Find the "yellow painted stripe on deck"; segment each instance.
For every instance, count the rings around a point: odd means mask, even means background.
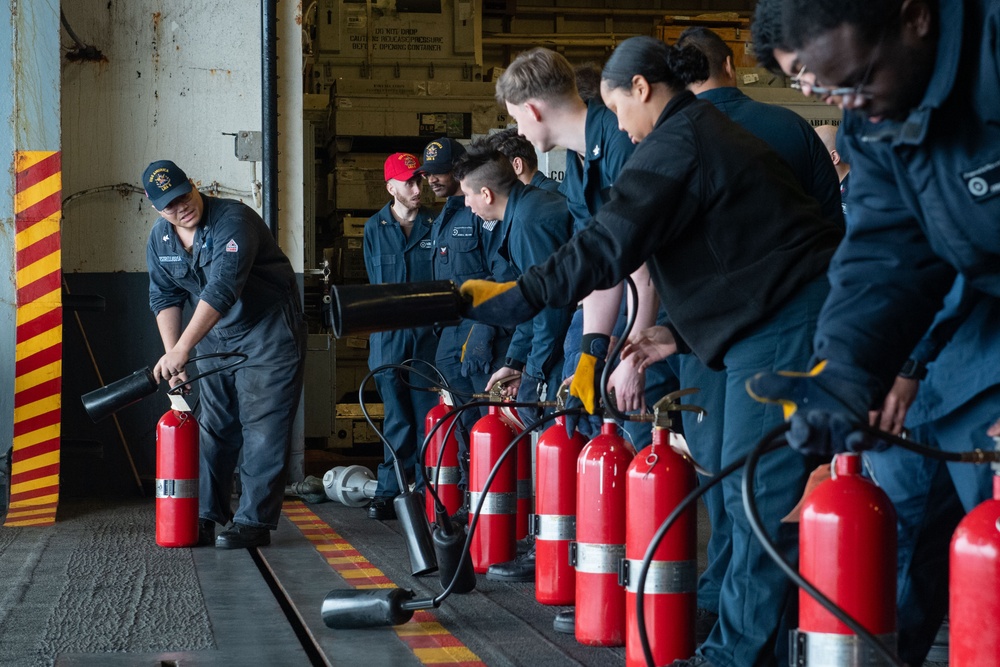
[[[326,562],[332,565],[348,564],[355,563],[364,563],[368,560],[363,556],[356,556],[327,557]]]
[[[398,632],[401,636],[418,635],[429,635],[450,634],[440,623],[436,622],[411,622],[401,626]]]
[[[463,662],[476,661],[480,658],[465,646],[454,646],[452,647],[426,648],[414,648],[413,651],[415,656],[425,664],[432,663]]]
[[[377,568],[372,567],[370,568],[362,568],[339,570],[337,571],[339,575],[345,579],[371,578],[381,576],[386,576]]]

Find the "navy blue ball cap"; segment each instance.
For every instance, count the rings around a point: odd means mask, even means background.
[[[444,137],[431,142],[425,147],[423,155],[423,164],[414,172],[418,174],[442,174],[451,172],[455,161],[466,153],[466,149],[455,139]]]
[[[159,160],[151,163],[145,170],[143,174],[143,184],[146,195],[150,200],[154,208],[161,211],[169,205],[171,201],[192,191],[192,187],[188,178],[184,171],[173,162],[168,160]]]

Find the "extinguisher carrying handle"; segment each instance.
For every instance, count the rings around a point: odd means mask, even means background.
[[[239,357],[236,361],[209,370],[185,381],[171,388],[167,393],[170,394],[181,394],[181,388],[190,385],[194,382],[206,376],[224,371],[239,365],[247,361],[249,355],[239,352],[222,352],[220,353],[210,353],[190,358],[187,363],[191,363],[201,360],[212,358],[218,358]]]

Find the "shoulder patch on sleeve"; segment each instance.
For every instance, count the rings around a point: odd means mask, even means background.
[[[238,245],[234,239],[230,239],[226,246],[226,252],[238,252]]]

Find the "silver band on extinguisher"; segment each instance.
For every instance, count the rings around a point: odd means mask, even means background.
[[[804,667],[838,667],[842,665],[850,665],[854,667],[880,667],[891,665],[865,641],[853,634],[843,634],[794,631],[791,632],[792,648],[791,664],[800,665]],[[898,639],[895,633],[875,635],[894,654]]]
[[[619,562],[625,556],[625,544],[594,544],[577,542],[575,553],[575,568],[578,573],[601,574],[618,574]]]
[[[536,539],[553,541],[562,540],[574,540],[576,536],[576,515],[545,515],[535,514],[535,535]]]
[[[457,485],[460,478],[460,472],[458,466],[443,466],[439,468],[435,467],[427,467],[426,481],[431,484],[452,485]]]
[[[155,495],[156,498],[198,498],[198,479],[162,479],[156,478]]]
[[[692,593],[697,590],[697,561],[654,561],[650,562],[645,581],[644,594],[671,594]],[[638,591],[638,576],[643,560],[628,559],[628,576],[626,587],[627,592],[634,593]]]
[[[488,492],[480,514],[483,515],[512,515],[517,513],[517,498],[516,493],[510,492]],[[475,511],[478,506],[479,500],[482,493],[470,491],[470,511]]]

